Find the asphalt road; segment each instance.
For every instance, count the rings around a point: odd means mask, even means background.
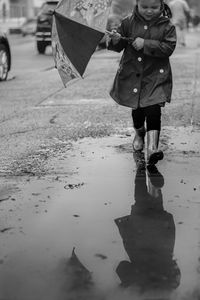
[[[187,48],[178,48],[172,58],[174,81],[173,102],[163,110],[163,124],[160,147],[164,150],[165,159],[157,165],[159,172],[155,177],[146,169],[138,172],[136,159],[133,155],[131,143],[134,135],[129,110],[118,106],[110,99],[108,92],[118,65],[119,54],[105,51],[96,52],[88,66],[84,79],[75,83],[71,82],[67,89],[63,88],[61,81],[54,66],[50,48],[45,56],[38,55],[35,49],[34,38],[11,37],[13,66],[9,81],[0,84],[1,109],[0,114],[1,142],[0,147],[1,176],[0,195],[0,234],[1,238],[0,265],[0,299],[14,300],[109,299],[154,299],[193,300],[199,299],[199,259],[200,245],[199,200],[200,190],[199,179],[200,135],[199,80],[200,76],[199,63],[200,52],[199,43],[199,33],[189,33],[187,40]],[[73,254],[73,247],[77,256]]]

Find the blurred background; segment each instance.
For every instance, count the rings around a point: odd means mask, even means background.
[[[0,25],[1,31],[8,31],[11,33],[20,33],[22,24],[28,20],[35,19],[39,12],[41,7],[46,1],[44,0],[0,0]],[[123,16],[127,14],[132,8],[136,0],[113,0],[111,14],[115,16]],[[191,9],[192,15],[197,20],[200,16],[200,0],[187,0],[188,3]],[[171,0],[166,0],[167,3]],[[48,1],[49,2],[56,2],[54,1]]]

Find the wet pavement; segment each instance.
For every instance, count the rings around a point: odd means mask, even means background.
[[[195,300],[200,298],[199,282],[200,262],[200,181],[199,157],[200,141],[200,130],[192,127],[185,128],[165,127],[162,133],[162,142],[161,147],[165,153],[165,159],[158,164],[157,169],[149,169],[132,153],[132,136],[115,136],[98,139],[86,138],[73,143],[71,149],[54,159],[52,165],[57,166],[57,173],[34,178],[24,177],[6,178],[1,183],[0,206],[0,236],[1,240],[0,263],[0,300],[17,300],[111,299],[166,300]]]
[[[53,150],[44,143],[43,138],[39,141],[40,149],[30,160],[16,161],[14,174],[1,166],[0,202],[0,300],[108,300],[112,299],[121,300],[200,300],[199,282],[200,262],[200,181],[199,159],[200,155],[199,102],[199,39],[191,33],[188,40],[188,49],[178,49],[172,59],[174,68],[174,91],[172,104],[165,107],[160,145],[165,154],[164,160],[158,163],[157,169],[146,169],[142,161],[132,152],[133,129],[124,123],[120,123],[122,135],[113,135],[113,130],[109,137],[79,139],[75,142],[57,138],[50,141],[56,144]],[[85,118],[79,120],[80,124],[90,136],[95,125],[102,129],[103,120],[113,123],[108,112],[113,103],[103,96],[90,99],[86,96],[69,98],[74,92],[72,88],[71,94],[65,90],[56,96],[48,97],[33,109],[40,111],[49,107],[55,109],[59,106],[67,108],[63,115],[53,112],[49,122],[58,126],[59,122],[73,134],[73,127],[65,123],[70,114],[70,120],[76,122],[78,106],[82,105],[79,111],[86,114]],[[117,64],[109,52],[96,53],[96,60],[106,57],[110,60],[110,64]],[[19,147],[8,147],[7,135],[8,127],[1,131],[6,133],[6,141],[2,152],[19,151]],[[30,139],[35,143],[36,139],[29,132],[16,145],[25,144]],[[88,120],[89,108],[93,106],[97,111],[93,121]],[[89,79],[94,77],[94,73],[88,73],[82,84],[89,85]],[[116,123],[121,121],[122,111],[115,110]],[[15,127],[17,122],[23,125],[22,119],[13,119],[11,127]],[[105,119],[98,119],[100,112],[105,115]],[[71,104],[77,104],[73,115]],[[32,109],[26,118],[31,119]],[[99,63],[92,70],[99,70]],[[56,84],[55,77],[52,77],[52,83]],[[105,105],[105,110],[101,111],[101,105]],[[106,59],[103,64],[109,64]]]

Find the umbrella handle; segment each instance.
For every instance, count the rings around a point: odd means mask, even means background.
[[[106,34],[111,34],[113,32],[106,30],[105,31]]]
[[[122,40],[127,41],[130,45],[134,40],[135,39],[128,37],[130,38],[126,37],[121,37]]]
[[[134,39],[130,37],[125,37],[121,36],[121,39],[128,42],[130,45],[134,40]],[[112,34],[112,32],[107,30],[105,30],[105,34],[110,34],[108,35]]]

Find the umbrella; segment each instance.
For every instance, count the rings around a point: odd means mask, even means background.
[[[92,287],[93,283],[92,277],[92,273],[84,266],[77,256],[75,252],[75,248],[73,248],[72,254],[70,258],[67,262],[65,266],[65,270],[67,275],[68,283],[68,287],[71,291],[74,290],[77,292],[79,290],[86,290]]]
[[[55,64],[65,87],[70,80],[82,77],[87,65],[99,42],[103,37],[105,33],[107,21],[111,5],[111,0],[61,0],[53,13],[52,36],[52,47]]]

